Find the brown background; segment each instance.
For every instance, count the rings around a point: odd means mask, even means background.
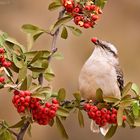
[[[54,86],[54,90],[60,87],[66,88],[68,93],[69,93],[69,97],[72,97],[71,93],[78,89],[78,78],[79,72],[83,64],[93,50],[93,46],[90,40],[91,37],[96,36],[104,40],[107,40],[115,44],[119,50],[121,63],[125,76],[125,81],[131,81],[135,82],[140,86],[140,60],[140,7],[140,0],[110,0],[104,9],[104,13],[100,19],[95,29],[83,30],[84,34],[78,38],[69,33],[69,39],[65,41],[59,38],[57,43],[57,47],[63,52],[65,59],[61,61],[53,61],[53,67],[56,73],[56,78],[53,84]],[[6,32],[11,36],[12,36],[22,43],[26,45],[26,36],[19,30],[22,24],[31,23],[47,29],[55,20],[58,13],[57,11],[51,12],[46,9],[51,0],[0,0],[0,29]],[[85,115],[85,122],[86,126],[84,129],[80,129],[77,122],[75,114],[70,116],[66,122],[64,123],[68,132],[70,136],[70,140],[74,140],[97,139],[103,139],[103,137],[92,133],[89,128],[90,121]],[[16,111],[11,103],[11,98],[5,91],[1,91],[0,100],[0,118],[7,120],[10,124],[14,123],[18,121],[19,117]],[[53,128],[39,126],[35,124],[33,127],[32,132],[33,136],[29,139],[36,140],[41,140],[39,139],[48,140],[60,140],[62,139],[55,127]],[[129,129],[119,129],[115,136],[112,138],[113,140],[124,139],[124,138],[128,140],[134,139],[138,139],[140,129],[135,129],[131,130]],[[36,42],[35,46],[40,49],[45,47],[49,48],[51,44],[50,39],[52,38],[44,35]],[[6,1],[11,3],[4,4]],[[28,140],[29,136],[24,139]]]

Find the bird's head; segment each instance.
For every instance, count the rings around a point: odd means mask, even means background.
[[[100,50],[105,54],[109,56],[111,56],[117,58],[118,56],[118,52],[115,46],[112,44],[108,42],[100,40],[96,38],[92,38],[91,41],[95,44],[96,48],[94,49],[98,48],[96,49]]]

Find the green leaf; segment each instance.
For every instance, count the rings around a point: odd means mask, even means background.
[[[44,30],[34,25],[30,24],[25,24],[21,27],[24,32],[30,34],[34,37],[36,35],[42,33],[44,33]],[[38,38],[34,38],[35,40]],[[39,37],[39,36],[38,35],[38,37]]]
[[[50,82],[51,81],[52,81],[55,76],[53,73],[44,73],[44,76],[46,80]]]
[[[13,138],[12,134],[8,131],[4,131],[0,136],[0,140],[13,140]]]
[[[107,0],[95,0],[95,5],[96,5],[102,8],[102,10],[107,2]]]
[[[68,16],[64,17],[58,20],[54,25],[52,29],[53,30],[68,22],[71,20],[72,20],[72,16]]]
[[[120,106],[125,108],[132,105],[133,103],[137,103],[137,100],[133,99],[127,99],[129,100],[124,100],[120,102]]]
[[[52,57],[58,60],[60,60],[64,59],[64,57],[62,53],[61,52],[57,52],[55,53],[54,53]]]
[[[140,91],[138,86],[134,83],[133,83],[131,88],[137,96],[138,94],[139,96]]]
[[[122,126],[122,122],[123,122],[122,118],[123,118],[124,107],[122,107],[120,106],[117,112],[117,120],[118,126]]]
[[[80,109],[78,112],[78,118],[80,127],[84,127],[84,118],[82,113]]]
[[[61,6],[63,5],[61,3],[57,1],[58,2],[54,1],[56,2],[53,2],[49,5],[48,10],[54,10],[60,7]]]
[[[105,97],[102,99],[106,102],[111,103],[115,103],[119,101],[120,101],[120,99],[113,97]]]
[[[50,122],[49,120],[49,126],[51,126],[51,128],[54,124],[54,120],[53,118]]]
[[[40,38],[40,34],[41,35],[46,32],[42,29],[34,25],[30,24],[26,24],[22,26],[22,30],[26,33],[27,33],[28,46],[27,44],[28,48],[29,51],[32,47],[34,40],[35,42],[37,38],[38,39],[39,36]]]
[[[82,101],[81,100],[81,96],[79,92],[75,93],[73,95],[78,102]]]
[[[27,118],[24,118],[17,123],[9,127],[10,128],[21,128],[23,126],[26,119]]]
[[[60,131],[62,136],[67,139],[69,138],[67,133],[60,119],[58,119],[60,118],[56,116],[56,125],[59,130]]]
[[[0,32],[0,45],[3,46],[6,38],[8,37],[7,33],[5,33],[1,31]]]
[[[21,90],[28,90],[30,87],[32,83],[32,79],[31,75],[27,75],[29,76],[26,76],[20,87]]]
[[[68,35],[67,28],[65,27],[64,26],[61,34],[61,38],[66,39],[67,39]]]
[[[47,91],[44,90],[33,94],[32,95],[33,98],[38,98],[42,100],[46,100],[50,98],[52,94],[51,92],[46,90]]]
[[[97,89],[96,94],[96,100],[99,102],[103,102],[103,93],[101,89],[99,89],[101,88]]]
[[[140,109],[139,102],[137,102],[133,104],[132,107],[133,114],[136,119],[139,117],[139,113]]]
[[[32,51],[24,53],[26,57],[27,61],[31,61],[35,56],[36,55],[38,55],[36,54],[40,52],[41,54],[42,52],[42,56],[40,56],[47,59],[50,55],[50,52],[47,50],[41,50],[39,51]]]
[[[13,61],[16,67],[20,69],[24,66],[24,62],[21,58],[20,60],[17,55],[13,54]]]
[[[132,82],[130,82],[123,88],[122,95],[123,97],[128,94],[128,93],[131,89],[132,85]]]
[[[43,73],[44,72],[46,68],[38,67],[32,66],[27,69],[29,69],[33,72],[38,72]]]
[[[30,65],[37,61],[39,58],[40,57],[42,56],[42,52],[40,51],[36,53],[36,54],[30,62],[29,65]]]
[[[117,129],[118,126],[116,125],[112,125],[105,136],[106,139],[110,139],[115,133]]]
[[[27,70],[27,66],[25,65],[20,69],[19,70],[18,80],[19,82],[24,80],[26,78]]]
[[[79,36],[83,33],[82,32],[80,29],[73,26],[65,26],[67,27],[71,30],[74,35]]]
[[[58,92],[57,100],[60,102],[64,101],[64,100],[66,96],[66,92],[64,88],[61,88]]]
[[[5,39],[5,44],[6,42],[7,46],[9,46],[11,50],[16,51],[14,52],[19,54],[25,52],[25,50],[24,46],[14,39],[10,37],[9,37]]]
[[[66,109],[62,107],[59,107],[56,113],[58,116],[65,117],[69,116],[69,111]]]

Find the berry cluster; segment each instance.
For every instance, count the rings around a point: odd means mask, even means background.
[[[74,19],[74,22],[75,24],[80,26],[81,27],[88,28],[92,27],[93,28],[96,23],[96,22],[99,18],[99,14],[103,14],[102,13],[101,9],[97,6],[96,6],[94,1],[92,0],[90,0],[86,2],[76,2],[73,0],[63,0],[63,5],[65,8],[67,12],[68,13],[72,15]]]
[[[18,112],[21,113],[25,113],[26,109],[27,110],[32,114],[33,120],[37,122],[38,124],[42,125],[46,125],[56,116],[56,112],[59,106],[59,105],[58,101],[54,98],[53,100],[52,98],[52,103],[46,102],[47,103],[43,103],[40,99],[31,97],[31,93],[28,91],[19,91],[15,90],[14,92],[14,96],[12,101],[14,105],[17,109]]]
[[[48,103],[48,102],[44,104],[41,103],[39,99],[34,99],[36,98],[32,99],[31,104],[32,115],[34,120],[39,124],[42,125],[46,125],[56,116],[56,112],[58,108],[59,105],[57,100],[55,99],[52,100],[52,103]]]
[[[100,109],[98,109],[98,107],[94,105],[88,104],[88,103],[84,105],[84,109],[88,114],[89,118],[95,121],[95,123],[101,127],[105,126],[107,123],[112,124],[117,124],[117,110],[115,108],[109,109],[104,108]],[[123,116],[122,120],[123,119],[124,122],[126,120],[126,116]]]
[[[28,91],[19,91],[15,90],[14,93],[14,95],[12,101],[14,105],[17,109],[18,113],[25,113],[25,110],[29,108],[31,100],[31,93]]]
[[[5,51],[3,48],[0,48],[0,73],[2,73],[3,69],[2,67],[6,67],[7,68],[11,66],[11,62],[10,62],[6,60],[4,55]],[[5,82],[5,78],[1,76],[0,77],[0,83],[4,84],[3,83]]]

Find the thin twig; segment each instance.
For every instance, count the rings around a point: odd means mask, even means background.
[[[50,62],[52,55],[57,51],[56,44],[56,43],[60,29],[60,27],[58,27],[56,31],[55,30],[54,34],[50,34],[53,36],[51,48],[51,54],[48,58],[49,63]],[[40,73],[39,76],[38,81],[40,85],[43,85],[43,73]],[[65,9],[63,9],[63,10],[59,12],[59,15],[58,20],[62,18],[65,12]]]
[[[11,133],[16,137],[18,136],[18,134],[9,128],[6,127],[6,130],[7,130]],[[4,125],[1,123],[0,123],[0,126],[4,127],[6,126],[2,126]]]

